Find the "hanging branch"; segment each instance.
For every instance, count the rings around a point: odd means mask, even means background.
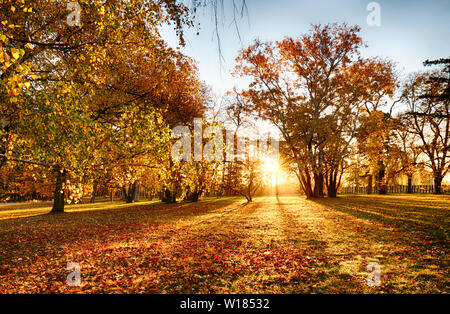
[[[22,158],[12,157],[8,157],[4,154],[0,154],[0,157],[7,159],[5,160],[10,160],[23,163],[32,164],[38,165],[46,167],[53,167],[58,166],[63,169],[73,170],[73,168],[60,165],[49,164]]]

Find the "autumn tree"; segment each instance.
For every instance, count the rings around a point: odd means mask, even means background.
[[[64,203],[64,187],[68,170],[79,171],[94,168],[85,166],[91,154],[87,147],[81,147],[87,142],[90,146],[95,140],[88,135],[105,128],[105,114],[112,102],[108,102],[105,106],[95,107],[100,101],[90,101],[103,95],[101,91],[106,85],[111,89],[119,87],[111,82],[101,73],[111,64],[118,64],[119,59],[117,51],[129,51],[123,54],[131,59],[130,51],[137,51],[142,57],[138,60],[159,59],[163,65],[171,57],[159,38],[158,27],[166,22],[174,22],[181,41],[184,25],[192,25],[187,7],[176,1],[168,0],[154,1],[117,1],[103,2],[80,1],[81,22],[75,25],[67,20],[71,12],[67,10],[67,3],[62,1],[4,1],[0,7],[1,21],[1,96],[2,143],[1,161],[24,161],[26,156],[34,162],[46,163],[55,170],[56,180],[54,211],[62,211]],[[143,93],[133,95],[134,99],[121,97],[120,108],[111,116],[119,116],[130,108],[155,107],[167,110],[167,106],[158,93],[148,90]],[[50,125],[54,130],[51,138],[39,133],[21,132],[19,128],[45,132],[45,126],[38,127],[39,121],[33,121],[34,117],[41,117],[32,110],[51,113],[54,120]],[[174,94],[172,104],[180,104],[180,97],[193,95],[190,85],[185,83],[186,88]],[[152,107],[145,102],[136,101],[152,92]],[[144,48],[159,46],[163,48],[152,50],[158,54],[142,53]],[[44,99],[43,93],[52,98],[48,103],[36,102]],[[30,126],[25,124],[25,114],[29,115]],[[166,67],[162,66],[159,73],[164,76]],[[148,67],[139,72],[149,75]],[[180,77],[180,70],[175,74],[171,71],[175,78]],[[110,127],[118,121],[107,121]],[[43,143],[51,145],[35,148]],[[30,150],[42,155],[29,154]],[[178,68],[182,63],[173,63]],[[127,90],[128,95],[132,95],[133,91]],[[193,74],[186,72],[187,78]],[[128,69],[132,68],[127,61]]]
[[[185,195],[185,199],[193,202],[197,202],[201,196],[207,193],[216,189],[219,183],[220,173],[220,167],[222,163],[219,161],[208,161],[190,161],[183,163],[183,171],[184,177],[182,183],[184,189]]]
[[[390,113],[387,113],[380,110],[366,111],[360,118],[360,124],[357,131],[357,143],[358,153],[364,169],[363,177],[368,178],[368,183],[369,195],[371,192],[374,178],[375,188],[378,194],[386,194],[389,180],[392,176],[393,165],[397,162],[397,158],[396,153],[398,150],[395,144],[395,132],[397,124],[397,120],[392,117]]]
[[[354,116],[369,103],[378,103],[387,94],[391,94],[394,88],[391,62],[378,59],[364,59],[359,56],[359,50],[363,45],[362,38],[358,35],[359,27],[345,25],[332,24],[323,26],[314,25],[310,34],[304,35],[297,39],[289,38],[274,43],[270,42],[264,43],[257,41],[238,55],[235,74],[253,79],[248,89],[243,91],[242,95],[251,100],[252,110],[278,127],[285,143],[289,149],[290,158],[297,165],[296,174],[300,185],[307,197],[324,197],[324,176],[327,175],[330,196],[334,196],[338,183],[338,175],[343,169],[342,161],[354,134],[355,120]]]
[[[440,194],[442,181],[445,176],[448,172],[449,164],[449,158],[448,154],[450,147],[450,99],[444,95],[448,89],[448,81],[432,79],[440,76],[445,77],[447,69],[443,69],[429,72],[413,74],[405,83],[402,89],[402,99],[407,106],[408,124],[408,130],[418,138],[417,142],[422,154],[427,157],[421,163],[431,170],[434,178],[434,193]]]
[[[227,129],[224,137],[228,136],[228,140],[225,138],[226,147],[225,162],[223,168],[223,175],[222,182],[223,190],[226,195],[234,195],[239,194],[234,187],[238,186],[240,183],[242,166],[241,168],[242,158],[238,161],[238,137],[239,131],[249,125],[248,108],[246,101],[234,88],[232,91],[228,92],[224,99],[225,103],[223,123]]]
[[[248,202],[252,202],[254,195],[264,186],[264,175],[262,169],[264,157],[279,157],[277,156],[268,156],[277,152],[270,151],[271,140],[269,135],[267,139],[263,138],[255,139],[254,136],[259,133],[251,111],[249,100],[244,97],[235,89],[227,94],[227,105],[225,109],[228,130],[226,136],[226,161],[224,165],[223,180],[224,191],[229,195],[237,195],[244,196]]]
[[[197,77],[197,70],[192,60],[166,47],[163,41],[158,41],[155,45],[137,48],[133,50],[116,47],[108,51],[110,62],[104,68],[103,76],[105,83],[96,85],[90,102],[91,106],[92,118],[106,129],[107,139],[99,133],[98,140],[99,156],[101,160],[99,164],[103,169],[108,169],[109,176],[116,176],[111,169],[117,169],[128,177],[132,173],[136,174],[133,180],[123,180],[113,179],[116,183],[120,181],[127,186],[121,187],[127,201],[131,201],[139,188],[138,175],[149,171],[156,172],[161,168],[156,166],[170,164],[169,136],[168,129],[177,125],[190,123],[193,118],[202,114],[205,98],[205,86]],[[144,167],[145,171],[136,169],[123,172],[123,167],[126,163],[135,167]],[[93,171],[93,181],[99,181],[97,174],[103,174]],[[98,169],[98,165],[93,164],[93,170]],[[104,145],[105,140],[107,143],[112,141],[112,145]],[[132,120],[126,115],[132,113]],[[153,146],[149,145],[149,140],[153,141]],[[161,153],[167,157],[162,158]],[[157,129],[152,128],[156,125]]]
[[[441,71],[436,71],[433,75],[428,78],[428,83],[432,83],[440,85],[442,87],[435,93],[429,93],[421,95],[422,98],[431,98],[438,101],[448,101],[450,98],[450,58],[442,58],[435,60],[427,60],[423,62],[424,66],[435,66],[433,65],[442,66]]]
[[[421,169],[421,166],[419,162],[419,157],[421,153],[420,145],[418,143],[419,139],[416,134],[410,132],[409,129],[410,118],[408,114],[404,113],[400,113],[397,119],[397,127],[393,130],[395,138],[395,146],[396,144],[393,155],[397,158],[393,158],[396,162],[396,167],[395,171],[392,171],[392,176],[401,175],[406,175],[407,179],[407,193],[412,193],[412,181],[414,173]]]

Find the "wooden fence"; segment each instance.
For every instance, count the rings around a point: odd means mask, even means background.
[[[411,187],[412,193],[416,193],[429,194],[433,193],[434,189],[434,185],[412,185]],[[339,193],[346,194],[368,194],[368,186],[364,187],[344,187]],[[398,185],[394,186],[387,186],[387,194],[403,193],[407,193],[408,187],[407,185]],[[443,194],[450,193],[450,185],[442,185],[441,188]],[[375,194],[377,193],[375,187],[372,188],[372,193]]]

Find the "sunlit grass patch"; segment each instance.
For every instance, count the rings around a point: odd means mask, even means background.
[[[67,213],[60,215],[42,215],[17,218],[7,212],[0,223],[0,240],[2,247],[0,254],[0,292],[129,293],[405,293],[437,293],[448,292],[449,246],[445,237],[448,230],[448,198],[428,196],[426,202],[416,196],[375,196],[342,196],[336,199],[306,200],[301,197],[262,197],[249,204],[238,198],[209,198],[196,203],[163,204],[155,202],[86,204],[69,206]],[[65,285],[67,273],[66,267],[72,261],[81,265],[82,284],[79,288]],[[380,284],[373,287],[367,285],[366,280],[371,271],[366,268],[372,262],[378,263],[381,269]],[[23,216],[34,212],[31,207],[28,212],[24,209]]]

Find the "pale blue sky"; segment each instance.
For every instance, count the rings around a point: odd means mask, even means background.
[[[450,0],[439,0],[377,1],[381,8],[381,27],[367,26],[366,19],[369,13],[366,9],[367,4],[372,1],[350,0],[333,1],[313,0],[247,0],[248,15],[238,22],[242,40],[241,44],[236,33],[234,25],[230,25],[232,20],[232,0],[224,0],[225,12],[225,22],[220,28],[222,50],[224,61],[220,67],[217,44],[214,33],[214,27],[211,9],[199,10],[200,34],[196,35],[197,29],[186,30],[186,46],[181,51],[197,61],[201,78],[219,95],[231,89],[236,85],[243,87],[241,83],[230,75],[230,71],[234,66],[234,60],[239,49],[246,47],[256,38],[263,40],[279,40],[286,36],[297,37],[309,31],[311,23],[321,23],[346,22],[351,25],[356,24],[362,27],[361,35],[369,47],[363,50],[363,55],[386,57],[396,62],[398,71],[403,74],[423,69],[422,62],[426,59],[431,59],[450,56]],[[175,46],[177,42],[175,35],[168,27],[161,32],[171,46]]]

